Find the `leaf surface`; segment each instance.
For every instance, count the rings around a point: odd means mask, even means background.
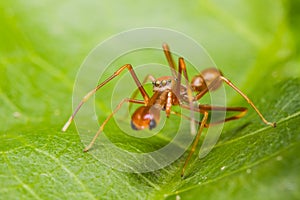
[[[0,1],[0,79],[0,100],[1,106],[0,121],[0,199],[172,199],[176,198],[187,199],[296,199],[300,197],[299,174],[300,160],[298,154],[300,147],[299,125],[300,119],[300,66],[299,48],[300,18],[298,10],[300,5],[297,1],[223,1],[200,1],[194,2],[164,1],[138,2],[130,1],[124,6],[122,2],[100,1],[40,1],[30,0],[25,2],[19,1]],[[152,172],[137,174],[122,172],[111,168],[100,162],[91,155],[82,152],[83,146],[74,125],[64,134],[60,130],[71,112],[71,96],[77,70],[90,50],[111,35],[132,28],[151,26],[167,27],[186,33],[204,46],[224,74],[252,99],[267,119],[278,122],[276,128],[266,127],[245,101],[230,88],[226,87],[228,106],[245,106],[249,108],[248,114],[240,120],[226,123],[219,141],[212,151],[204,158],[193,157],[187,169],[185,179],[180,179],[180,171],[188,152],[172,164],[160,170]],[[108,126],[112,141],[124,149],[139,151],[150,151],[169,142],[170,135],[164,135],[146,140],[135,140],[126,136],[111,122]],[[98,119],[103,121],[110,111],[105,105],[105,98],[97,97],[97,109],[102,111]],[[171,120],[167,123],[171,129],[176,120]],[[114,88],[112,84],[107,86],[107,90]]]

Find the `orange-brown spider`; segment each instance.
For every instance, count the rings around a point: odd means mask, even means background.
[[[171,114],[182,116],[181,114],[171,110],[172,106],[179,106],[185,109],[189,109],[193,112],[198,112],[204,115],[203,116],[198,129],[189,154],[182,168],[181,176],[183,176],[188,163],[196,148],[202,131],[204,127],[208,127],[212,125],[221,123],[241,118],[246,114],[248,108],[242,107],[225,107],[199,104],[196,108],[192,103],[197,101],[207,93],[218,89],[221,85],[224,82],[240,94],[253,108],[264,123],[273,127],[276,127],[276,123],[272,123],[266,120],[250,99],[231,82],[216,68],[209,68],[204,70],[193,78],[189,84],[188,79],[187,71],[184,59],[180,56],[178,63],[178,71],[176,71],[176,67],[167,44],[163,44],[163,49],[173,76],[164,76],[156,79],[150,75],[146,77],[143,83],[150,79],[153,85],[153,95],[150,97],[145,90],[142,84],[139,80],[130,64],[126,64],[119,68],[116,72],[85,95],[71,116],[62,129],[63,132],[68,128],[81,106],[94,94],[111,80],[118,76],[121,72],[127,69],[130,73],[138,88],[138,91],[142,94],[143,100],[134,99],[137,93],[134,93],[132,97],[123,99],[101,125],[99,129],[90,143],[84,150],[85,153],[91,148],[107,123],[112,117],[121,107],[125,102],[137,104],[142,104],[133,114],[131,118],[131,127],[135,130],[141,130],[146,128],[153,129],[159,123],[161,110],[165,112],[167,117]],[[238,114],[228,117],[223,120],[211,123],[207,122],[209,111],[225,111],[239,112]],[[185,84],[182,83],[182,74],[185,80]],[[193,117],[185,117],[193,121]],[[194,127],[191,122],[191,130]]]

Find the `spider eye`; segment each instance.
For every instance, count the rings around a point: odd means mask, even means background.
[[[167,82],[166,80],[162,80],[161,84],[164,86],[168,83]]]
[[[160,81],[156,81],[155,84],[156,87],[160,86],[161,81],[160,83]]]
[[[156,127],[156,123],[154,119],[151,119],[149,125],[149,129],[151,130]]]

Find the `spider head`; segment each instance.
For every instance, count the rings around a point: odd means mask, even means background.
[[[153,87],[153,91],[164,91],[168,89],[171,90],[173,85],[175,82],[172,77],[168,76],[164,76],[162,77],[161,77],[157,79],[152,82]]]
[[[154,106],[140,106],[133,114],[131,120],[131,125],[132,129],[137,130],[142,130],[146,128],[149,128],[150,130],[156,127],[157,123],[159,122],[160,114],[160,110]]]

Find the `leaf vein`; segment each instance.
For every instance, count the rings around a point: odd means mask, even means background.
[[[32,188],[21,180],[14,169],[13,170],[13,166],[10,162],[5,153],[6,152],[2,152],[2,155],[7,164],[10,171],[15,179],[20,183],[22,187],[32,195],[35,199],[39,199],[39,200],[41,199]]]
[[[67,167],[60,162],[60,160],[51,155],[47,152],[37,148],[33,147],[30,147],[37,152],[38,152],[48,157],[54,161],[56,163],[68,174],[85,190],[92,200],[93,199],[97,199],[85,186],[77,177],[74,173],[70,171]]]

